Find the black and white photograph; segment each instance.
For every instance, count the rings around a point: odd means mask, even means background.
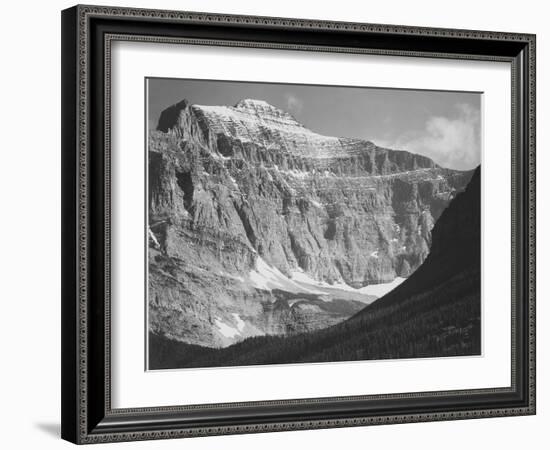
[[[482,354],[481,227],[482,92],[474,92],[266,83],[188,79],[150,78],[145,79],[147,188],[146,247],[147,370],[371,360],[478,356]]]
[[[549,284],[544,274],[550,273],[550,205],[544,193],[550,191],[550,134],[544,125],[550,118],[550,29],[544,1],[526,0],[520,3],[420,0],[310,2],[235,0],[108,0],[97,4],[35,0],[3,3],[3,88],[2,231],[2,426],[0,449],[63,450],[79,445],[137,450],[354,450],[368,447],[384,450],[538,450],[549,437],[550,389],[540,381],[550,369]]]

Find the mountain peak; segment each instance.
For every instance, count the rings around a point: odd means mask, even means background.
[[[204,142],[214,139],[218,142],[224,141],[225,150],[221,150],[216,143],[214,147],[226,157],[244,144],[252,144],[256,147],[273,150],[277,149],[300,158],[308,158],[328,161],[337,158],[360,158],[361,169],[370,174],[384,174],[404,172],[419,169],[436,167],[435,163],[429,158],[403,151],[379,148],[370,141],[365,140],[322,135],[310,129],[299,122],[288,112],[261,99],[245,98],[238,101],[234,106],[222,105],[202,105],[183,100],[171,106],[162,112],[156,129],[163,132],[174,130],[186,139],[198,139]],[[347,169],[339,170],[347,170],[357,162],[353,162]]]
[[[250,98],[245,98],[235,104],[234,109],[241,112],[257,115],[267,118],[278,119],[282,119],[301,127],[303,126],[288,112],[263,100]]]
[[[157,130],[161,131],[166,132],[177,124],[179,116],[182,110],[186,109],[190,102],[186,99],[182,99],[181,101],[170,106],[161,112],[157,126]]]
[[[234,107],[239,109],[252,108],[258,108],[256,107],[265,108],[279,109],[264,100],[249,98],[245,98],[236,103]]]

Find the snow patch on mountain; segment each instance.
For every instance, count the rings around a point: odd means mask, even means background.
[[[215,320],[215,324],[219,332],[225,337],[230,339],[234,338],[240,334],[239,330],[232,327],[228,325],[220,319],[216,318]]]
[[[369,295],[373,295],[378,297],[382,297],[394,289],[404,281],[407,279],[402,277],[401,277],[397,277],[392,281],[387,283],[373,284],[357,289],[360,293]]]
[[[287,292],[302,293],[321,294],[322,292],[317,291],[301,286],[286,276],[276,268],[269,265],[259,256],[256,261],[256,265],[255,269],[249,273],[249,278],[255,288],[262,290],[272,290],[279,289]]]
[[[150,228],[148,228],[148,235],[151,240],[157,249],[161,247],[159,242],[158,240]]]
[[[244,330],[246,324],[245,323],[241,318],[239,314],[235,313],[233,313],[232,316],[234,317],[238,331],[241,332]]]
[[[386,283],[373,284],[356,289],[341,281],[332,284],[322,281],[315,280],[303,271],[292,271],[292,280],[301,283],[315,287],[346,291],[351,293],[360,294],[367,296],[381,297],[389,292],[403,282],[407,278],[396,277],[393,281]],[[370,303],[372,299],[367,302]]]

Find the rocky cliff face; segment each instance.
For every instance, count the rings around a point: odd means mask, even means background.
[[[368,295],[368,287],[408,276],[423,262],[429,252],[432,227],[450,201],[468,183],[471,173],[440,168],[427,157],[378,147],[370,141],[323,136],[306,128],[287,113],[260,100],[243,100],[233,107],[191,105],[185,100],[163,111],[156,131],[151,131],[149,139],[149,325],[153,332],[190,343],[211,346],[224,346],[246,337],[261,334],[283,334],[322,328],[347,318],[375,298]]]
[[[456,196],[434,226],[432,247],[429,255],[420,267],[406,280],[393,290],[345,321],[330,327],[300,334],[256,337],[239,342],[226,348],[215,349],[186,344],[155,334],[150,334],[149,368],[154,369],[197,367],[243,366],[259,364],[274,364],[345,361],[379,359],[412,358],[481,355],[481,207],[481,171],[477,168],[466,190]]]

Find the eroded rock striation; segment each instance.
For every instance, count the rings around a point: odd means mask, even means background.
[[[386,149],[364,140],[324,136],[308,129],[289,114],[261,100],[245,99],[232,107],[193,105],[184,100],[168,108],[161,114],[157,129],[149,132],[149,324],[152,332],[189,343],[214,347],[225,346],[253,335],[295,333],[326,327],[351,316],[376,298],[368,295],[368,286],[393,282],[397,277],[406,278],[421,264],[429,253],[432,227],[452,198],[466,186],[472,173],[441,168],[429,158],[408,152]]]

